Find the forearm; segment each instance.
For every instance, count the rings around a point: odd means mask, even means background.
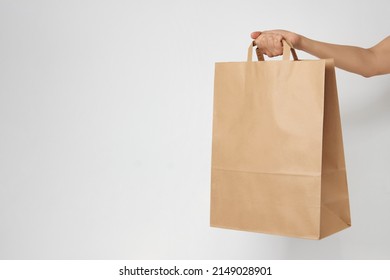
[[[341,45],[331,44],[317,41],[301,36],[297,48],[315,56],[321,58],[333,58],[335,62],[335,66],[345,70],[351,72],[367,77],[371,76],[376,74],[373,66],[372,65],[376,58],[374,53],[370,49],[366,49],[358,47]]]
[[[259,49],[261,53],[265,54],[270,57],[274,57],[283,53],[282,38],[288,41],[297,49],[302,50],[315,56],[321,58],[333,58],[335,62],[335,66],[345,70],[351,72],[367,77],[385,74],[390,74],[390,35],[376,45],[367,49],[353,46],[339,45],[326,43],[313,40],[292,32],[284,30],[269,30],[271,31],[253,32],[251,35]]]

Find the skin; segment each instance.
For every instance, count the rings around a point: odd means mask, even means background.
[[[353,46],[339,45],[316,41],[292,32],[284,30],[271,30],[262,32],[254,32],[250,35],[262,53],[270,57],[281,55],[283,53],[282,38],[288,41],[293,45],[295,49],[301,50],[320,58],[334,58],[335,64],[338,68],[367,77],[386,74],[390,74],[390,35],[371,48],[362,48]]]

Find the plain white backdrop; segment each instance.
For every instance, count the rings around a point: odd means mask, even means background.
[[[352,228],[320,241],[313,241],[213,228],[209,228],[211,142],[214,63],[218,61],[241,61],[245,59],[251,31],[278,28],[291,30],[317,40],[369,47],[388,36],[390,1],[329,0],[325,1],[295,0],[264,1],[260,0],[210,1],[150,1],[101,1],[38,1],[0,0],[0,259],[386,259],[390,258],[390,76],[365,78],[338,70],[337,75],[352,214]],[[299,58],[313,58],[299,51]]]

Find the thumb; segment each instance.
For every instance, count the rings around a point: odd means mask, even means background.
[[[251,38],[254,39],[256,39],[259,35],[260,37],[261,32],[259,31],[255,31],[257,32],[252,32],[251,34]]]

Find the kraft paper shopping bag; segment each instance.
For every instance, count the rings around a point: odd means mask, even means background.
[[[334,63],[332,59],[309,60],[298,60],[295,52],[285,40],[283,60],[277,61],[263,61],[262,55],[258,53],[260,61],[252,62],[253,46],[249,48],[247,62],[221,62],[215,64],[215,75],[212,154],[210,225],[216,227],[313,239],[320,239],[351,226],[349,202],[342,136]],[[291,52],[295,60],[289,59]]]

